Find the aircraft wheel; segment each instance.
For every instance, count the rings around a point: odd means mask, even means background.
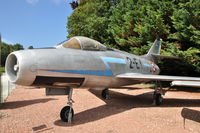
[[[66,106],[64,107],[63,107],[60,113],[60,117],[62,121],[67,122],[71,122],[73,118],[74,114],[74,112],[73,107],[72,109],[70,106]],[[71,110],[70,112],[70,108],[71,108]]]
[[[155,104],[158,106],[161,104],[163,99],[160,93],[154,94],[155,96]]]
[[[104,89],[103,91],[102,89],[102,94],[101,94],[103,99],[109,99],[109,90],[108,89]]]

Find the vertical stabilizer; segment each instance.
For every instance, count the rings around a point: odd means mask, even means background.
[[[156,39],[150,49],[147,54],[142,56],[142,57],[151,61],[156,62],[157,58],[164,58],[175,59],[179,59],[179,57],[174,56],[160,55],[160,52],[162,39]]]
[[[150,49],[147,54],[147,56],[153,54],[160,54],[161,44],[162,39],[156,39]]]
[[[160,52],[162,39],[156,39],[151,47],[148,52],[144,57],[147,58],[147,59],[155,62],[155,59],[153,55],[160,55]]]

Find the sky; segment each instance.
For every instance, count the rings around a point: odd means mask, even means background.
[[[26,48],[29,46],[33,46],[34,48],[49,47],[53,46],[65,40],[67,35],[68,35],[66,25],[68,16],[73,12],[69,3],[73,0],[0,0],[0,32],[2,37],[2,41],[10,44],[14,44],[19,43]]]

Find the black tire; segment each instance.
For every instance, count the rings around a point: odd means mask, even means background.
[[[67,122],[68,122],[68,117],[70,109],[70,106],[67,106],[63,107],[60,113],[60,117],[62,121]],[[72,109],[71,107],[72,118],[70,119],[73,119],[74,113],[73,107]]]
[[[155,102],[157,103],[154,103],[158,106],[161,105],[162,101],[162,97],[161,94],[155,94]]]
[[[103,99],[109,99],[109,90],[108,89],[104,89],[104,91],[103,89],[101,94]]]

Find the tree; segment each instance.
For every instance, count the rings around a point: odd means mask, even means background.
[[[200,48],[200,24],[199,26],[200,18],[200,2],[197,0],[189,0],[191,1],[184,2],[180,2],[176,10],[174,10],[173,14],[171,17],[173,25],[173,26],[176,31],[170,34],[170,38],[174,39],[180,42],[181,46],[180,44],[182,50],[186,50],[191,47],[193,47]]]
[[[28,49],[34,49],[33,46],[29,46]]]
[[[1,66],[4,66],[5,64],[6,59],[10,52],[12,52],[11,48],[9,47],[11,46],[5,43],[0,43],[1,51],[0,50],[1,54],[0,52],[1,56]]]
[[[10,45],[10,46],[13,51],[22,50],[24,49],[22,45],[17,43],[18,44]]]
[[[0,62],[2,67],[3,65],[4,67],[6,60],[7,57],[11,52],[19,50],[23,50],[24,49],[22,45],[20,44],[11,45],[4,43],[0,43],[1,51],[0,49],[1,58],[1,62]]]
[[[78,1],[74,1],[70,3],[71,6],[73,10],[77,8],[78,6]]]
[[[68,31],[68,37],[76,36],[80,35],[81,36],[85,36],[90,37],[97,40],[101,42],[107,42],[111,40],[109,39],[108,38],[109,34],[108,33],[106,30],[108,28],[109,20],[109,15],[110,17],[109,11],[112,5],[112,2],[108,0],[80,0],[80,4],[74,11],[68,19],[67,27]]]

